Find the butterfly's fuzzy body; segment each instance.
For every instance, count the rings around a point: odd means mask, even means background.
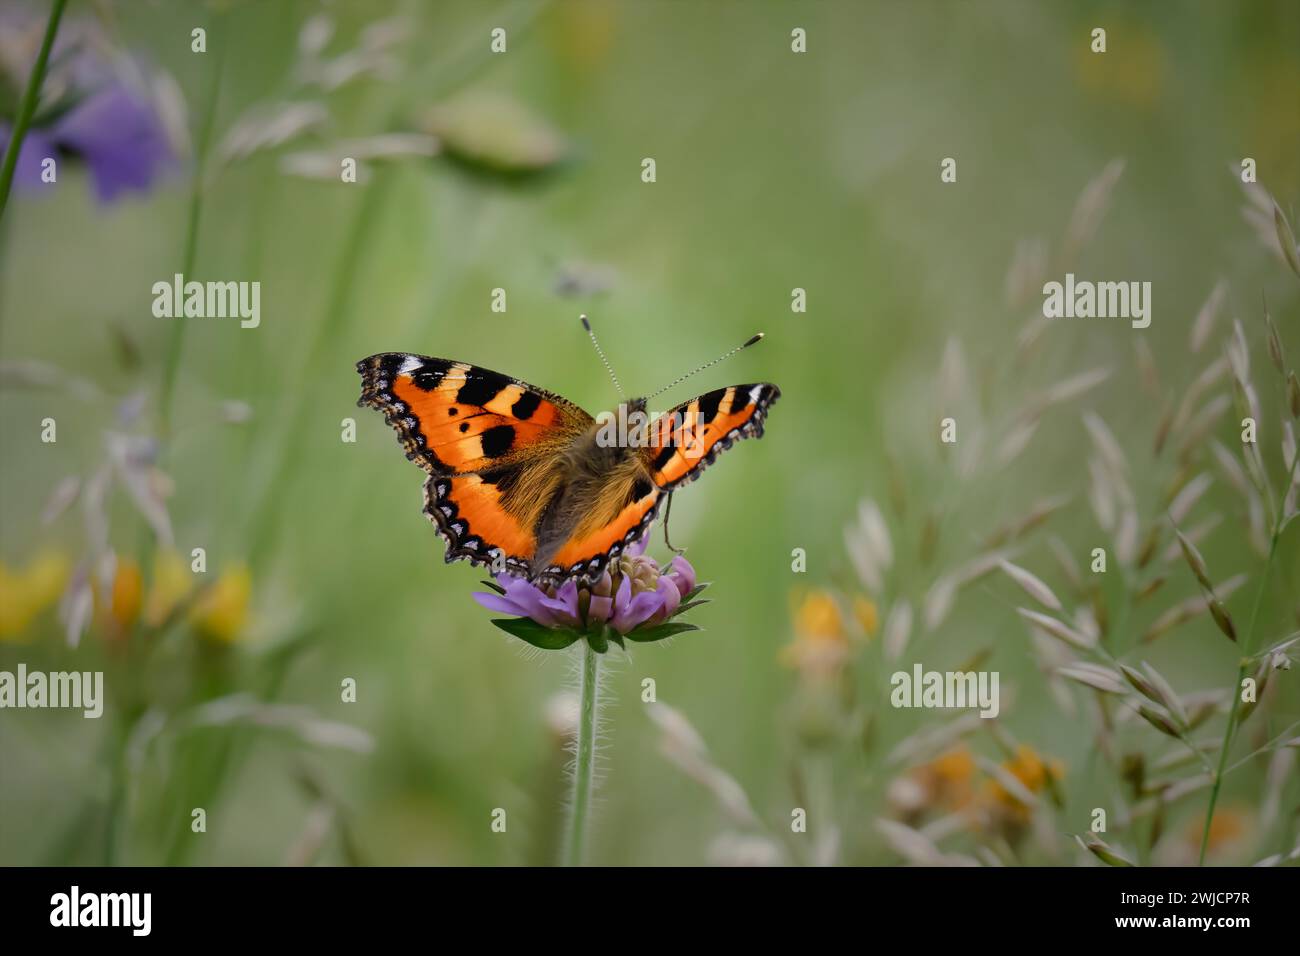
[[[377,408],[396,431],[408,457],[426,470],[425,511],[447,543],[446,561],[464,560],[544,583],[591,582],[650,526],[666,493],[694,478],[736,439],[761,436],[766,411],[781,393],[771,384],[733,386],[704,394],[639,429],[632,441],[614,444],[601,440],[602,426],[581,408],[555,394],[468,363],[401,353],[380,353],[357,363],[364,384],[359,404]],[[629,407],[644,412],[643,400]]]

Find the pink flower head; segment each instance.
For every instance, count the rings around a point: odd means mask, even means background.
[[[495,578],[500,592],[475,592],[472,596],[485,609],[514,616],[514,621],[493,621],[503,629],[543,648],[563,647],[582,636],[604,643],[603,639],[651,641],[696,628],[686,623],[670,624],[688,594],[696,589],[696,572],[689,562],[679,554],[664,568],[645,556],[645,536],[635,543],[591,585],[579,587],[572,579],[557,587],[544,587],[523,579],[500,574]],[[569,632],[573,640],[566,641],[559,635],[546,636],[541,630]]]

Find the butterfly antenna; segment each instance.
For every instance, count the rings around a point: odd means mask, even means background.
[[[626,400],[626,396],[614,372],[601,347],[586,315],[582,313],[580,320],[612,381],[621,398]]]
[[[732,349],[716,358],[681,376],[672,382],[648,396],[647,400],[655,397],[677,386],[692,376],[717,364],[748,347],[755,344],[764,338],[764,333],[759,332],[754,335],[742,344]]]

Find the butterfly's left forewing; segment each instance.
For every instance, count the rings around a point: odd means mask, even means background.
[[[532,534],[539,514],[563,482],[563,454],[594,421],[585,411],[559,396],[513,378],[471,364],[404,353],[380,353],[357,363],[364,384],[358,404],[379,409],[396,432],[408,458],[417,462],[430,474],[425,487],[425,511],[448,544],[447,560],[467,559],[476,564],[495,564],[514,574],[527,574],[535,545]]]

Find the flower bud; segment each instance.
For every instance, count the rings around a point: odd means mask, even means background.
[[[652,560],[639,555],[635,556],[624,555],[620,562],[620,568],[624,575],[631,579],[633,596],[642,593],[655,591],[658,587],[659,569],[657,564]]]
[[[683,599],[696,587],[696,574],[692,565],[681,555],[676,555],[673,559],[666,572],[668,576],[677,587],[679,593]]]
[[[658,585],[658,592],[662,600],[661,606],[648,620],[647,625],[652,626],[664,622],[675,613],[681,602],[681,593],[671,579],[665,575],[660,577]]]

